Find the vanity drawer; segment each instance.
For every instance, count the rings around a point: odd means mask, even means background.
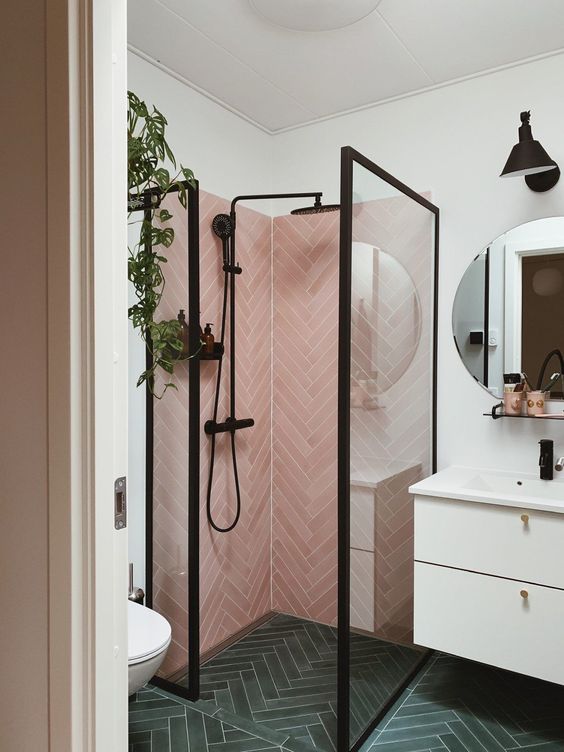
[[[564,685],[564,591],[520,582],[417,562],[415,566],[414,641],[420,645]],[[529,597],[523,598],[520,591],[525,591]]]
[[[557,587],[564,588],[564,515],[482,503],[421,497],[415,497],[415,559],[421,561]]]

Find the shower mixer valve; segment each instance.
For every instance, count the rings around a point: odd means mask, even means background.
[[[225,422],[219,423],[213,420],[208,420],[204,425],[204,430],[207,435],[213,435],[226,432],[234,432],[240,429],[254,426],[255,422],[253,418],[239,419],[227,418]]]

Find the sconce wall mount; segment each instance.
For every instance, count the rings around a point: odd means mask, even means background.
[[[500,177],[524,177],[527,184],[530,189],[537,192],[544,192],[555,186],[560,177],[560,170],[556,162],[552,160],[539,141],[533,139],[530,121],[530,111],[525,111],[520,113],[521,123],[519,130],[519,141],[513,148],[502,172]]]

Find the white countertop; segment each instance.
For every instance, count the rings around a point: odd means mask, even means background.
[[[462,500],[560,513],[564,513],[564,478],[559,478],[560,473],[554,472],[555,479],[550,481],[542,481],[534,474],[457,466],[451,466],[411,486],[409,490],[413,495]]]

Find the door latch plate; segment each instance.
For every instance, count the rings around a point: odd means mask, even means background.
[[[127,504],[126,481],[126,477],[124,476],[116,479],[114,486],[114,525],[116,530],[121,530],[127,527]]]

